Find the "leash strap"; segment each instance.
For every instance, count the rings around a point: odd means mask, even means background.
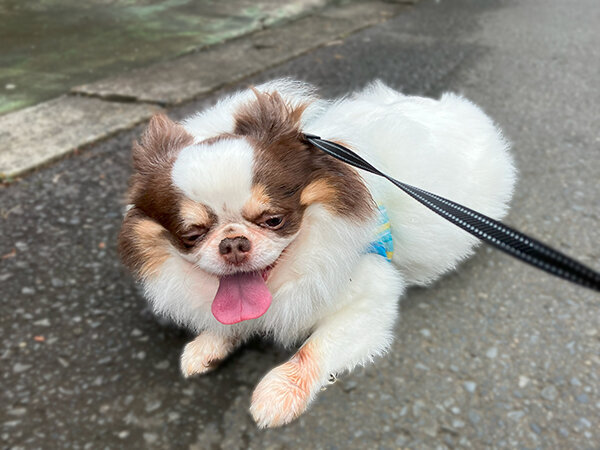
[[[306,141],[328,154],[346,163],[385,178],[409,195],[439,215],[466,231],[487,243],[522,261],[556,276],[600,292],[600,274],[575,260],[526,235],[491,218],[454,202],[434,194],[401,182],[380,171],[348,148],[334,142],[328,141],[314,135],[304,134]]]

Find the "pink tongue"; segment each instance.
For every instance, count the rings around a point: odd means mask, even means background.
[[[268,309],[271,303],[272,297],[260,272],[250,272],[231,275],[220,278],[220,282],[219,287],[211,307],[214,317],[220,322],[224,324],[234,324],[246,320],[258,318],[264,314]]]

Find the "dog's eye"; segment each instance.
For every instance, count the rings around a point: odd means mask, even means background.
[[[206,235],[206,228],[202,227],[195,227],[189,230],[181,236],[183,243],[188,247],[192,247]]]
[[[275,215],[277,216],[271,216],[262,221],[260,224],[262,226],[273,230],[280,229],[284,224],[285,223],[284,216],[280,215]]]

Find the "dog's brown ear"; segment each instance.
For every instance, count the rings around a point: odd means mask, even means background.
[[[154,114],[139,141],[134,142],[132,152],[134,169],[139,172],[146,172],[157,164],[166,160],[173,156],[175,152],[188,145],[193,144],[193,137],[185,130],[183,126],[170,120],[165,114]]]
[[[240,107],[235,116],[235,122],[234,133],[238,135],[247,136],[267,146],[274,144],[298,141],[301,136],[300,127],[301,117],[308,104],[293,106],[287,103],[281,95],[276,91],[268,93],[258,91],[255,87],[251,88],[256,98]]]

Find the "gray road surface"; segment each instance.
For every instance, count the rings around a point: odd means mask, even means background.
[[[272,367],[288,356],[268,343],[256,342],[240,350],[214,374],[186,381],[178,373],[178,356],[189,335],[158,323],[146,310],[144,301],[117,261],[115,242],[129,167],[129,147],[140,128],[116,136],[0,191],[1,377],[0,442],[3,448],[245,448],[600,448],[600,295],[553,279],[485,247],[458,271],[427,289],[411,289],[402,301],[402,320],[397,327],[397,339],[390,354],[374,365],[345,376],[321,394],[312,409],[293,424],[281,429],[257,431],[247,411],[253,386]],[[595,0],[423,1],[397,18],[292,61],[243,84],[282,75],[298,76],[321,85],[325,95],[337,95],[377,77],[409,93],[436,95],[445,90],[462,91],[495,118],[513,145],[520,178],[509,222],[600,268],[600,95],[598,90],[600,67],[600,4]],[[214,101],[217,95],[170,112],[177,119]]]

